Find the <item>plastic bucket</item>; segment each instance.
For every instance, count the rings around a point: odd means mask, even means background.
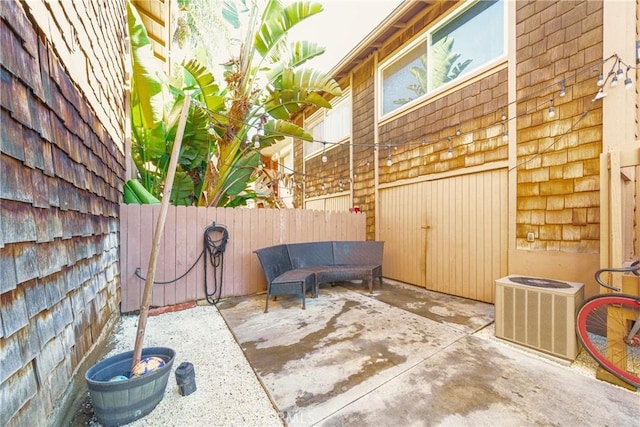
[[[165,361],[165,365],[155,371],[143,376],[120,381],[108,381],[114,377],[127,374],[130,370],[133,357],[133,351],[118,354],[103,360],[94,365],[86,372],[85,377],[93,404],[96,417],[105,427],[122,425],[138,419],[150,413],[163,398],[175,356],[175,351],[169,348],[161,347],[151,347],[142,349],[142,357],[158,356]]]

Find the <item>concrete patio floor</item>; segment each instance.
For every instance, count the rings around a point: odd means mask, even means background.
[[[361,284],[345,283],[332,287],[322,287],[318,299],[307,298],[307,309],[301,310],[301,297],[283,296],[269,303],[269,312],[263,314],[265,295],[229,299],[218,304],[219,310],[273,402],[289,426],[369,425],[374,426],[516,426],[535,425],[588,426],[597,425],[636,426],[640,417],[640,394],[596,379],[593,372],[498,339],[493,334],[493,305],[486,304],[427,291],[416,287],[385,280],[384,287],[375,286],[374,294],[368,294]]]

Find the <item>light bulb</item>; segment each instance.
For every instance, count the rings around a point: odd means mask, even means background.
[[[556,114],[553,106],[551,106],[549,107],[548,116],[550,118],[554,118]]]
[[[326,157],[326,154],[323,153],[321,160],[324,164],[325,163],[328,161],[327,155]]]
[[[391,167],[393,163],[392,160],[391,156],[390,155],[387,159],[386,164],[389,167]]]
[[[593,101],[599,100],[602,99],[608,95],[601,89],[597,92],[597,93],[593,99]]]
[[[447,152],[447,158],[449,158],[449,159],[453,157],[453,152],[452,147],[449,147],[448,151]]]
[[[600,74],[597,81],[597,86],[601,87],[602,86],[604,85],[604,78],[602,74]]]
[[[508,142],[508,132],[505,130],[502,135],[502,141],[504,142]]]
[[[210,124],[209,126],[208,133],[211,135],[215,135],[216,132],[213,124]]]
[[[559,97],[564,97],[566,94],[566,89],[564,85],[561,88],[561,89],[559,93]]]
[[[627,77],[624,82],[625,88],[626,90],[630,90],[633,87],[631,78],[629,77]]]
[[[612,87],[616,87],[618,83],[618,80],[617,75],[614,75],[611,81],[610,86]]]
[[[255,138],[254,143],[254,147],[255,149],[259,149],[260,147],[260,143],[259,138]]]

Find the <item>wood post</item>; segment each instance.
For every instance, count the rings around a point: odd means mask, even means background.
[[[155,275],[156,266],[160,244],[162,237],[172,188],[186,122],[191,100],[190,94],[186,93],[183,108],[181,113],[170,159],[167,176],[164,187],[160,213],[158,217],[153,240],[140,310],[138,325],[131,369],[140,361],[145,331],[153,289],[153,283]]]

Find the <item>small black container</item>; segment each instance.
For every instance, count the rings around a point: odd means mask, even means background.
[[[195,374],[193,364],[189,362],[183,362],[175,369],[176,382],[179,387],[181,396],[187,396],[197,390],[196,389]]]

